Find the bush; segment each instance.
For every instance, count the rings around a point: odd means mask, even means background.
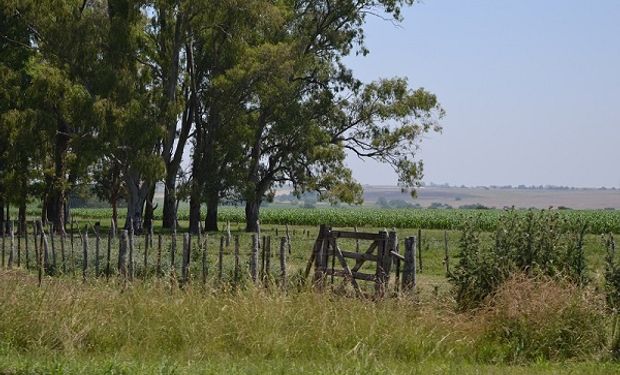
[[[587,225],[581,221],[562,220],[557,212],[548,210],[530,211],[525,215],[518,214],[513,210],[508,210],[500,217],[491,241],[480,241],[479,225],[471,219],[463,225],[458,257],[459,261],[449,278],[454,287],[456,298],[459,308],[464,310],[476,307],[487,297],[493,294],[496,289],[513,273],[520,272],[533,277],[541,275],[552,277],[566,278],[578,285],[587,283],[585,257],[583,243]]]
[[[492,357],[485,360],[501,362],[518,363],[535,360],[560,360],[592,357],[604,350],[606,343],[606,322],[602,298],[588,289],[575,286],[570,280],[554,279],[547,277],[534,278],[523,274],[516,274],[509,278],[486,303],[476,316],[475,321],[482,329],[481,337],[477,342],[478,347],[490,348]]]

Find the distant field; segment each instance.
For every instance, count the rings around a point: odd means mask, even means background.
[[[549,189],[515,189],[483,188],[425,187],[419,189],[417,198],[413,199],[406,193],[401,193],[398,187],[365,186],[365,203],[375,203],[381,196],[388,200],[397,199],[402,199],[412,203],[417,203],[426,208],[433,203],[441,203],[450,205],[456,208],[463,205],[481,204],[488,207],[502,208],[514,206],[520,208],[539,208],[558,207],[562,206],[574,209],[602,209],[609,208],[620,209],[620,190],[578,189],[569,190]]]
[[[312,209],[273,207],[261,208],[261,223],[265,224],[294,225],[306,225],[317,226],[321,224],[344,227],[368,227],[442,229],[454,230],[459,228],[467,219],[473,219],[480,230],[491,231],[495,228],[497,221],[503,210],[431,209],[383,209],[363,207],[350,207],[342,208],[320,207]],[[562,220],[573,221],[581,220],[589,223],[588,232],[598,234],[609,232],[620,233],[620,211],[612,210],[557,210]],[[91,219],[108,221],[111,216],[111,209],[73,209],[73,216],[78,219]],[[240,207],[220,207],[219,212],[219,222],[225,222],[244,223],[244,209]],[[182,209],[178,214],[180,220],[188,220],[189,216],[188,210]],[[161,211],[156,211],[155,215],[156,219],[161,219]],[[520,210],[518,214],[525,214],[528,210]],[[125,210],[121,210],[119,214],[123,217]]]

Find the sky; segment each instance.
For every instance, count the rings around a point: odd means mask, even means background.
[[[366,43],[371,53],[365,57],[350,57],[345,60],[359,78],[369,82],[381,77],[405,76],[413,88],[422,87],[436,94],[446,112],[442,134],[429,134],[422,141],[418,155],[424,162],[424,181],[457,185],[562,185],[582,187],[620,187],[620,0],[511,0],[425,0],[404,11],[405,21],[398,27],[377,17],[369,17],[366,29]],[[393,185],[397,183],[396,174],[387,166],[372,162],[364,162],[350,155],[347,162],[362,184]]]

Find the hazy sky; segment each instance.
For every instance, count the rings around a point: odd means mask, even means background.
[[[620,0],[485,0],[427,0],[404,11],[405,20],[401,28],[371,16],[367,28],[367,45],[371,52],[368,57],[347,59],[357,76],[368,81],[381,77],[407,76],[413,87],[422,86],[436,94],[446,111],[443,134],[433,134],[423,141],[419,154],[425,163],[425,181],[467,185],[542,184],[581,186],[620,186]],[[368,184],[396,184],[396,175],[387,167],[350,158],[349,163],[359,181]]]

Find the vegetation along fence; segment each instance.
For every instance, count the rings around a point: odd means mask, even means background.
[[[219,283],[237,286],[249,284],[275,286],[284,289],[304,285],[313,266],[315,270],[312,280],[317,289],[324,289],[331,281],[332,289],[367,297],[384,297],[388,291],[412,290],[416,283],[416,236],[404,240],[405,253],[401,256],[396,232],[361,233],[357,231],[337,231],[325,225],[321,225],[315,238],[309,229],[290,231],[287,225],[280,238],[276,227],[267,232],[232,236],[229,225],[222,235],[178,233],[156,234],[151,231],[138,235],[131,230],[111,228],[104,230],[98,223],[61,234],[56,233],[53,228],[44,226],[41,221],[33,221],[27,227],[16,230],[13,224],[9,224],[9,235],[2,237],[2,268],[20,268],[37,272],[40,286],[45,276],[68,277],[79,277],[83,280],[118,278],[124,285],[135,280],[154,278],[165,279],[182,287],[192,283]],[[292,236],[301,237],[303,246],[292,249]],[[336,285],[335,278],[343,279],[343,284]],[[308,254],[310,258],[304,268],[304,260]],[[344,249],[348,246],[354,247],[350,251]],[[417,261],[421,266],[421,253]],[[362,248],[362,243],[367,243],[368,247]]]

